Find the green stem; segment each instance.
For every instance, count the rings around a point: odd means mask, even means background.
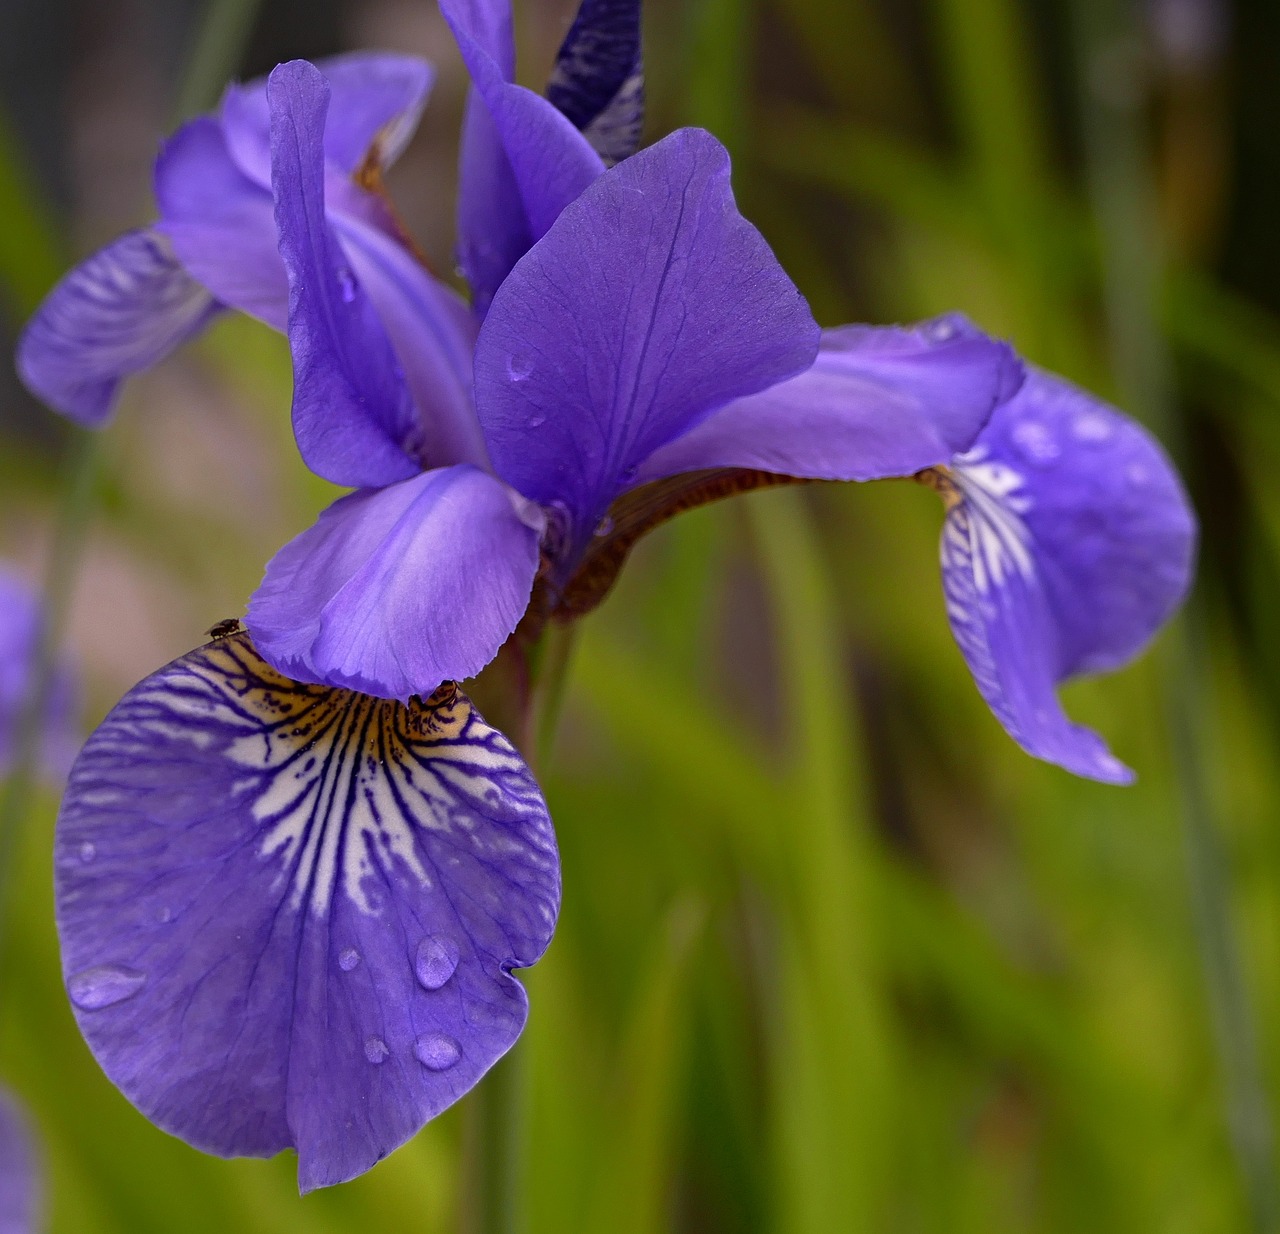
[[[1154,186],[1145,134],[1141,62],[1134,50],[1142,46],[1128,7],[1111,0],[1077,0],[1076,13],[1083,114],[1092,195],[1102,239],[1107,317],[1116,374],[1125,399],[1162,436],[1176,459],[1186,455],[1177,409],[1172,360],[1157,320],[1161,259]],[[1191,900],[1225,1092],[1227,1121],[1255,1231],[1280,1230],[1280,1200],[1275,1177],[1273,1128],[1242,951],[1232,923],[1232,889],[1225,845],[1214,816],[1213,796],[1205,759],[1207,698],[1206,670],[1196,649],[1207,619],[1194,593],[1181,620],[1170,629],[1164,644],[1164,702],[1178,790]]]
[[[520,1039],[467,1098],[460,1227],[467,1234],[522,1234],[527,1226],[525,1181],[530,1079],[526,1045]],[[526,659],[512,643],[474,685],[471,696],[485,700],[482,711],[510,737],[535,773],[549,760],[566,690],[576,624],[552,622]]]
[[[228,80],[233,76],[252,30],[261,0],[210,0],[178,92],[175,116],[177,122],[184,121],[214,105]]]

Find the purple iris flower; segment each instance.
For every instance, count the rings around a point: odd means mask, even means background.
[[[17,747],[17,731],[31,688],[41,622],[40,602],[28,584],[9,569],[0,564],[0,778],[10,771]],[[62,784],[83,741],[77,725],[79,694],[75,672],[65,661],[56,667],[42,726],[40,750],[40,771],[51,783]]]
[[[15,1098],[0,1085],[0,1234],[36,1234],[42,1227],[39,1173],[33,1143],[26,1120]]]
[[[277,68],[266,89],[272,191],[295,371],[294,422],[302,454],[314,471],[355,488],[274,558],[249,608],[248,627],[177,660],[133,689],[94,734],[74,769],[58,827],[57,894],[67,985],[85,1036],[112,1080],[154,1121],[208,1152],[263,1155],[296,1146],[303,1189],[352,1178],[471,1087],[521,1032],[528,1005],[510,970],[534,962],[549,943],[561,895],[554,835],[537,783],[508,741],[482,721],[452,682],[478,673],[522,622],[572,617],[600,599],[634,537],[679,507],[763,483],[927,475],[952,501],[945,541],[948,608],[980,686],[1004,723],[1029,750],[1091,774],[1116,771],[1048,734],[1060,677],[1118,663],[1151,633],[1185,587],[1191,521],[1167,464],[1136,428],[1073,391],[1056,419],[1010,350],[952,317],[910,328],[821,330],[758,232],[736,211],[725,150],[708,133],[687,129],[605,168],[633,140],[638,52],[615,55],[593,121],[512,83],[507,6],[444,4],[475,83],[463,152],[459,250],[474,291],[473,312],[456,312],[395,232],[382,229],[378,263],[358,259],[329,195],[348,191],[326,163],[338,94],[304,61]],[[1057,466],[1000,465],[1035,423],[1058,445]],[[1111,439],[1080,427],[1086,410],[1108,420]],[[1093,467],[1127,467],[1132,492]],[[587,82],[576,52],[556,72]],[[1142,489],[1153,506],[1113,510]],[[1087,627],[1075,609],[1102,597]]]

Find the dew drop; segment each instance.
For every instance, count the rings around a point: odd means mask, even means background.
[[[386,1044],[380,1037],[370,1036],[364,1041],[364,1053],[366,1058],[371,1064],[378,1065],[385,1061],[390,1052]]]
[[[1114,429],[1111,420],[1106,416],[1097,412],[1087,412],[1076,418],[1072,424],[1072,433],[1076,440],[1088,444],[1102,444],[1112,437]]]
[[[173,917],[172,909],[168,906],[163,906],[156,911],[156,920],[161,924],[167,924],[171,922]]]
[[[1058,459],[1061,453],[1061,449],[1051,430],[1037,420],[1025,420],[1013,427],[1011,434],[1012,440],[1022,455],[1030,462],[1037,465],[1046,465]]]
[[[615,525],[614,520],[611,516],[605,515],[596,526],[593,534],[597,537],[602,538],[608,536],[613,530]]]
[[[95,858],[97,854],[96,846],[91,841],[85,841],[79,847],[78,851],[80,860],[86,864],[91,863]]]
[[[458,946],[452,939],[440,935],[427,937],[420,942],[415,956],[414,967],[417,980],[427,990],[438,990],[451,978],[457,967],[459,956]]]
[[[623,470],[621,478],[624,483],[630,484],[637,478],[639,468],[632,464]]]
[[[358,950],[353,947],[348,947],[341,950],[338,957],[338,965],[343,972],[349,972],[358,966],[361,960],[361,956]]]
[[[1140,487],[1145,486],[1150,477],[1146,467],[1139,463],[1132,463],[1126,468],[1125,475],[1130,484],[1136,487]]]
[[[75,1004],[83,1010],[96,1010],[105,1008],[124,1001],[138,992],[146,982],[146,975],[133,969],[115,965],[101,965],[84,970],[72,976],[68,982],[68,993]]]
[[[517,382],[525,381],[531,374],[533,370],[533,359],[527,355],[512,355],[507,358],[507,370],[510,380]]]
[[[528,427],[532,429],[540,428],[546,421],[546,416],[539,413],[531,416],[528,422]]]
[[[339,269],[338,276],[340,291],[343,301],[349,304],[356,299],[356,286],[353,276],[349,270]]]
[[[927,335],[932,341],[945,342],[954,337],[957,332],[955,324],[951,320],[944,318],[929,323],[925,329]]]
[[[422,1065],[433,1071],[444,1071],[455,1065],[461,1056],[460,1046],[453,1038],[440,1034],[430,1034],[417,1037],[413,1047],[414,1055]]]

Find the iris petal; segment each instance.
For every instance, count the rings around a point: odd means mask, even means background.
[[[1173,468],[1151,436],[1119,412],[1062,380],[1033,369],[1019,395],[997,410],[974,450],[957,458],[950,472],[958,500],[949,511],[942,539],[943,582],[951,626],[980,690],[1005,728],[1028,752],[1080,774],[1108,782],[1127,783],[1133,774],[1113,757],[1097,735],[1068,721],[1054,693],[1057,683],[1074,674],[1116,668],[1136,654],[1175,610],[1190,586],[1196,522]]]
[[[303,1191],[349,1179],[369,1168],[468,1090],[518,1037],[528,1001],[510,969],[537,961],[550,940],[560,900],[555,840],[541,793],[518,753],[458,694],[440,705],[403,705],[281,679],[256,655],[246,636],[235,635],[182,657],[128,693],[91,739],[74,769],[57,828],[56,891],[65,975],[80,1027],[105,1072],[150,1119],[201,1149],[223,1155],[268,1156],[293,1145]]]
[[[49,405],[84,424],[99,425],[111,413],[122,378],[151,366],[202,329],[218,310],[212,296],[180,265],[169,242],[154,229],[143,229],[125,234],[77,266],[59,282],[24,329],[18,346],[17,365],[25,386]]]
[[[495,4],[482,0],[441,0],[440,8],[454,34],[476,89],[468,105],[460,167],[459,212],[459,257],[478,311],[483,313],[508,271],[529,245],[541,237],[561,213],[605,168],[589,142],[550,101],[510,81],[514,63],[508,3]]]
[[[187,272],[223,303],[255,316],[282,332],[287,320],[288,287],[278,250],[270,192],[246,177],[232,161],[221,127],[213,117],[204,116],[183,125],[163,146],[155,165],[155,193],[161,220],[157,227],[167,235]]]
[[[333,102],[324,133],[325,158],[341,173],[350,177],[372,154],[382,170],[392,165],[414,133],[428,98],[434,75],[433,66],[419,58],[402,54],[357,52],[316,61],[316,67],[329,83]],[[218,115],[232,158],[243,173],[262,187],[270,189],[270,121],[265,78],[240,86],[229,86],[223,98]]]
[[[359,491],[335,502],[314,525],[281,550],[269,563],[263,583],[249,604],[248,623],[264,656],[291,677],[349,687],[390,699],[430,693],[444,680],[472,677],[491,660],[526,610],[538,564],[538,544],[543,525],[541,512],[500,481],[474,467],[458,466],[429,472],[384,489]]]
[[[802,478],[859,481],[907,475],[944,463],[971,446],[996,407],[1014,394],[1022,380],[1022,366],[1009,346],[986,337],[961,317],[950,316],[908,327],[848,326],[824,331],[819,354],[808,371],[756,394],[733,402],[654,453],[642,467],[636,483],[703,468],[746,467]]]
[[[478,337],[475,361],[477,410],[497,473],[532,500],[566,507],[573,522],[571,540],[579,550],[614,497],[632,482],[650,454],[735,398],[754,393],[809,367],[818,348],[819,330],[805,302],[756,229],[739,214],[730,189],[728,154],[709,133],[684,129],[611,169],[574,202],[503,283]]]
[[[342,485],[379,485],[409,477],[422,465],[484,460],[483,444],[471,404],[466,370],[471,323],[445,288],[438,288],[409,251],[354,218],[337,219],[346,248],[325,211],[325,179],[322,143],[329,92],[313,65],[297,61],[277,67],[270,78],[269,93],[272,110],[276,212],[280,251],[290,282],[289,334],[295,369],[294,428],[304,460],[319,474]],[[397,359],[393,340],[407,359],[403,367]]]
[[[610,166],[633,154],[639,147],[644,116],[644,78],[641,41],[641,5],[639,0],[583,0],[559,51],[545,95],[581,132]]]
[[[42,1227],[40,1216],[41,1201],[38,1169],[32,1141],[26,1120],[19,1108],[16,1100],[0,1086],[0,1234],[36,1234]]]

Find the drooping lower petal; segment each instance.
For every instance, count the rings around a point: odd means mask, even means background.
[[[554,836],[540,791],[517,752],[459,695],[410,706],[281,679],[239,634],[184,656],[135,687],[108,716],[77,762],[60,814],[55,855],[57,908],[67,986],[81,1030],[106,1073],[151,1120],[199,1148],[222,1155],[269,1156],[293,1145],[303,1191],[343,1181],[366,1170],[466,1092],[514,1042],[526,1020],[527,996],[510,969],[535,963],[551,939],[561,894]]]
[[[517,265],[498,292],[476,342],[476,406],[497,472],[532,500],[565,505],[574,524],[569,538],[580,547],[614,497],[634,481],[649,455],[733,399],[759,391],[810,366],[820,335],[803,297],[778,264],[760,233],[738,213],[730,187],[728,153],[710,134],[691,129],[678,132],[604,173]]]
[[[213,298],[179,262],[169,242],[153,228],[143,228],[120,237],[68,273],[50,293],[24,329],[17,350],[18,373],[29,390],[53,408],[86,425],[99,426],[112,411],[123,378],[154,365],[206,326],[218,309]]]
[[[1022,379],[1022,366],[1009,345],[988,338],[961,317],[950,316],[908,327],[848,326],[824,331],[818,356],[808,371],[756,394],[733,402],[655,452],[642,466],[637,484],[679,473],[714,467],[744,467],[802,478],[855,481],[904,476],[944,463],[970,447],[998,405],[1014,395]]]
[[[0,1234],[38,1234],[42,1227],[40,1212],[42,1206],[39,1170],[27,1121],[13,1096],[0,1086]]]
[[[381,171],[392,165],[415,131],[430,92],[435,72],[429,63],[415,56],[377,52],[355,52],[316,61],[316,67],[329,83],[333,99],[324,132],[324,155],[337,171],[350,177],[370,158]],[[225,91],[218,117],[232,157],[242,172],[262,187],[271,188],[270,121],[265,78],[242,85],[232,85]]]
[[[283,332],[287,323],[288,287],[277,244],[270,192],[244,175],[232,160],[221,127],[212,116],[202,116],[184,125],[164,145],[155,164],[154,185],[162,229],[188,273],[223,303],[258,318]]]
[[[983,695],[1007,730],[1029,752],[1084,776],[1121,784],[1133,778],[1097,735],[1068,721],[1056,697],[1055,685],[1073,674],[1116,668],[1134,656],[1176,609],[1190,585],[1196,523],[1175,472],[1155,441],[1132,420],[1063,380],[1032,369],[1021,392],[998,410],[973,451],[957,458],[942,486],[952,499],[941,543],[944,587],[951,626]]]
[[[513,631],[527,606],[538,564],[542,513],[506,485],[472,466],[460,466],[428,472],[385,489],[356,492],[331,505],[315,524],[276,554],[249,606],[247,622],[264,657],[290,677],[348,687],[389,699],[430,694],[443,680],[462,680],[479,672]]]
[[[644,77],[641,40],[641,5],[639,0],[583,0],[559,50],[545,95],[582,133],[610,166],[633,154],[639,147],[644,115]]]

